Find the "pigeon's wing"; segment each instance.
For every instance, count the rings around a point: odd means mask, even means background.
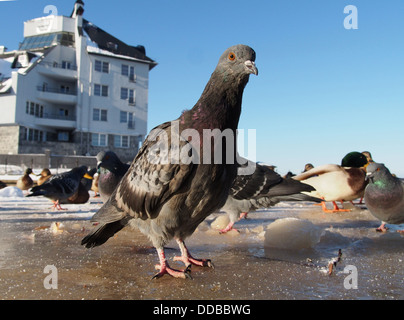
[[[177,136],[171,136],[171,123],[167,122],[157,127],[150,133],[126,174],[122,179],[115,191],[111,196],[115,199],[117,207],[123,210],[132,216],[143,219],[154,218],[158,216],[160,208],[173,196],[179,192],[186,189],[189,178],[195,166],[194,164],[184,164],[175,156],[186,146],[191,144],[187,141],[182,140]]]
[[[66,195],[72,194],[76,192],[78,188],[80,183],[80,178],[76,175],[71,173],[71,172],[68,172],[53,176],[48,180],[49,185],[55,190]]]
[[[267,193],[272,186],[277,184],[282,181],[282,177],[278,174],[266,166],[262,165],[256,164],[256,168],[253,174],[249,175],[245,175],[239,174],[234,181],[231,189],[230,193],[236,200],[250,199]]]

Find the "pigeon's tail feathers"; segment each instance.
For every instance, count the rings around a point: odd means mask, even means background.
[[[298,194],[302,192],[310,192],[315,191],[315,188],[309,185],[293,179],[294,178],[286,178],[288,179],[283,179],[280,183],[271,188],[268,193],[267,196],[282,196],[293,195]]]
[[[111,237],[116,233],[122,229],[127,223],[127,219],[124,219],[105,224],[101,223],[96,226],[94,230],[89,234],[81,240],[81,245],[85,245],[86,248],[90,248],[101,245],[107,241]]]
[[[38,196],[44,195],[46,194],[43,190],[40,190],[33,192],[25,196],[27,197]]]
[[[314,202],[319,203],[323,201],[322,199],[305,194],[301,193],[296,193],[298,194],[283,195],[277,196],[271,200],[279,202],[284,201],[303,201]]]
[[[85,247],[90,248],[101,245],[107,241],[111,237],[116,233],[126,226],[128,222],[132,217],[126,215],[124,211],[118,208],[112,204],[111,197],[90,220],[94,222],[95,227],[87,236],[82,239],[81,244],[87,246]]]
[[[44,186],[36,186],[32,188],[31,189],[30,191],[31,193],[25,196],[28,197],[37,196],[46,195],[47,191],[46,190],[46,184],[44,188]]]

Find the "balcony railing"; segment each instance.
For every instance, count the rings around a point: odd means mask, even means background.
[[[42,118],[47,119],[61,120],[74,121],[76,120],[76,117],[74,116],[70,116],[62,115],[51,113],[44,113]]]
[[[37,90],[42,92],[46,92],[62,94],[71,95],[77,95],[77,91],[69,88],[70,89],[64,88],[53,88],[45,86],[37,86]]]
[[[57,63],[47,62],[43,62],[40,64],[50,67],[64,69],[70,70],[77,71],[77,66],[69,63]]]

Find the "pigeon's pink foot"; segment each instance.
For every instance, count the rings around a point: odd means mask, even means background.
[[[178,278],[187,279],[185,278],[192,279],[191,274],[190,265],[183,271],[172,269],[168,264],[165,257],[164,249],[157,249],[160,261],[160,264],[154,267],[160,271],[152,277],[152,281],[154,279],[160,278],[166,274],[168,274],[173,277]]]
[[[180,248],[181,252],[181,256],[178,256],[174,257],[174,261],[181,261],[187,266],[187,270],[192,264],[195,265],[205,267],[209,267],[214,268],[214,266],[210,259],[196,259],[191,256],[183,240],[178,239],[176,240]]]
[[[385,226],[385,223],[382,223],[377,229],[376,227],[376,231],[379,232],[385,232],[389,229]]]
[[[235,230],[239,232],[237,229],[233,228],[234,222],[229,222],[229,223],[224,229],[220,229],[219,232],[221,234],[227,233],[228,232],[232,230]]]
[[[248,212],[242,212],[240,215],[239,219],[241,220],[242,218],[247,219]]]
[[[53,201],[53,206],[49,208],[53,208],[55,210],[69,210],[65,208],[63,208],[61,207],[58,199],[57,201]]]

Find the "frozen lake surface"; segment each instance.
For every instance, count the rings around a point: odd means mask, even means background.
[[[283,299],[404,299],[404,237],[396,231],[399,227],[388,225],[392,228],[386,233],[378,233],[374,230],[381,223],[368,213],[365,205],[349,206],[353,212],[328,214],[322,212],[320,207],[309,203],[282,203],[272,208],[249,214],[248,218],[237,223],[236,228],[240,231],[222,235],[210,225],[221,214],[217,213],[210,216],[186,242],[193,256],[212,259],[215,269],[192,266],[192,280],[175,279],[167,276],[151,281],[158,259],[155,249],[144,235],[137,231],[125,228],[102,246],[87,250],[79,243],[91,228],[90,218],[102,204],[100,199],[91,197],[89,202],[83,205],[64,205],[67,211],[52,211],[50,201],[43,197],[25,198],[17,194],[10,193],[0,198],[0,289],[2,299],[134,299],[180,300],[199,299],[205,300],[222,299],[228,300]],[[265,231],[274,220],[293,217],[308,222],[317,233],[318,241],[313,241],[311,248],[299,249],[290,239],[296,235],[307,237],[311,236],[287,224]],[[170,261],[180,251],[174,241],[168,245],[166,253],[172,267],[183,269],[182,263]],[[278,247],[268,247],[270,230],[274,230],[283,236],[282,243],[270,242]],[[343,256],[329,276],[329,263],[336,260],[340,248]],[[56,284],[57,288],[46,289],[48,283]]]

